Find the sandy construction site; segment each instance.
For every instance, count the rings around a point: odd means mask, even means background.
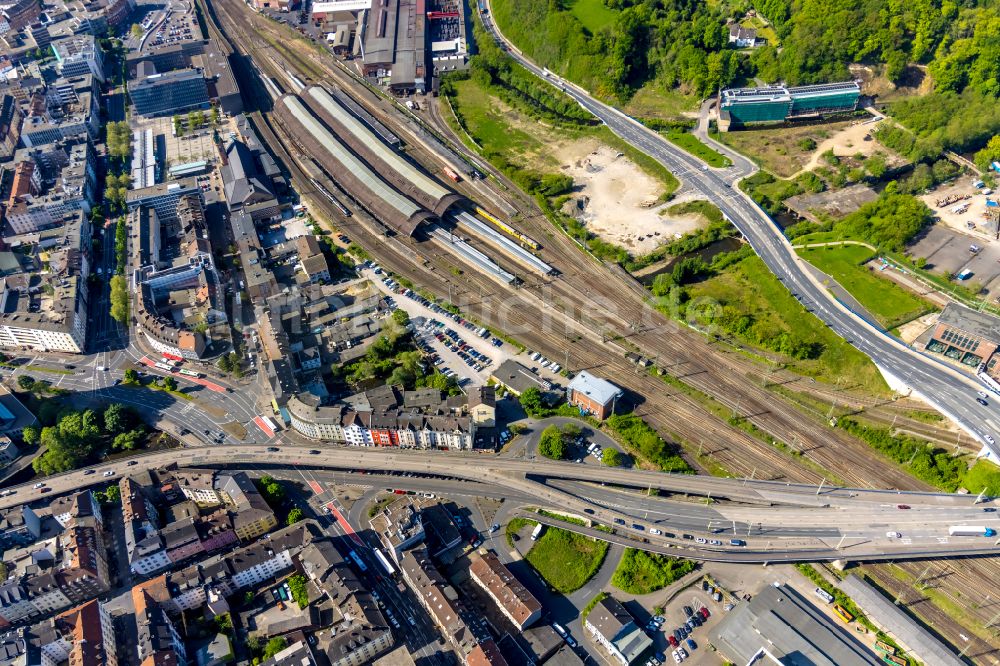
[[[666,208],[675,204],[678,200],[665,204],[660,201],[664,186],[616,150],[594,139],[585,139],[560,146],[554,155],[560,164],[561,172],[572,177],[576,186],[573,197],[563,209],[584,223],[588,229],[603,240],[625,248],[634,254],[644,254],[679,235],[694,230],[704,223],[700,217],[693,215],[673,216],[666,213]]]

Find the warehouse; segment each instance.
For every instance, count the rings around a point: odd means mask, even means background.
[[[857,109],[860,96],[860,87],[856,81],[794,87],[777,86],[756,88],[727,89],[720,92],[718,100],[719,116],[719,129],[723,131],[756,123],[779,123],[798,118],[819,117],[831,114],[851,112]]]
[[[426,27],[426,12],[424,0],[373,0],[364,32],[364,74],[397,93],[416,92],[424,93],[427,89],[427,58],[425,41]]]
[[[411,236],[420,224],[434,219],[434,215],[394,189],[357,157],[310,113],[296,96],[284,95],[276,102],[275,113],[279,120],[296,142],[309,154],[357,201],[366,208],[377,218],[399,233]]]
[[[748,602],[741,602],[715,627],[709,631],[708,639],[727,660],[739,663],[809,664],[815,666],[876,666],[881,663],[844,629],[787,585],[767,586]]]
[[[316,115],[356,154],[366,161],[369,165],[398,190],[422,206],[440,216],[450,207],[461,200],[460,196],[450,191],[404,157],[381,141],[376,134],[353,115],[321,86],[311,86],[302,92],[302,98]]]

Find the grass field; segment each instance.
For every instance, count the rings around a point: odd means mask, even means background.
[[[841,121],[831,123],[751,130],[740,130],[720,133],[712,136],[718,140],[752,159],[762,167],[778,176],[786,178],[798,172],[807,164],[816,148],[809,143],[818,144],[849,125],[854,121]]]
[[[888,329],[901,325],[935,309],[932,304],[887,279],[882,278],[862,265],[877,254],[864,246],[844,245],[819,248],[801,249],[797,252],[801,257],[832,277]]]
[[[555,590],[565,594],[573,592],[583,586],[600,568],[608,549],[608,544],[562,529],[547,527],[528,553],[526,558],[529,562]]]
[[[694,569],[696,565],[694,561],[678,559],[629,548],[625,552],[612,578],[612,585],[630,594],[648,594],[671,584]]]
[[[691,95],[685,95],[676,90],[663,90],[650,84],[638,90],[624,106],[623,110],[628,114],[635,117],[666,119],[676,118],[688,112],[695,112],[698,108],[698,97]]]
[[[556,142],[568,142],[581,137],[592,136],[623,153],[644,171],[663,184],[665,196],[680,187],[675,176],[660,163],[626,143],[603,126],[581,129],[567,129],[542,124],[507,106],[474,80],[470,79],[454,83],[458,93],[455,105],[464,123],[464,130],[446,108],[442,109],[446,119],[463,140],[465,130],[484,151],[499,153],[510,162],[545,172],[554,172],[560,165],[552,156],[551,145]]]
[[[689,132],[679,131],[672,131],[665,134],[666,138],[682,149],[704,161],[712,167],[721,168],[731,165],[731,161],[726,157],[704,143],[693,134]]]
[[[972,493],[978,493],[981,491],[985,491],[987,495],[994,496],[1000,494],[1000,468],[995,464],[985,460],[980,459],[966,472],[961,485]]]
[[[462,116],[466,130],[478,144],[504,154],[509,158],[513,156],[539,154],[544,147],[543,142],[536,136],[515,127],[519,114],[512,110],[505,110],[503,104],[474,81],[470,79],[454,83],[458,91],[458,103],[455,108]],[[451,115],[445,110],[446,117]]]
[[[886,394],[887,388],[879,372],[867,357],[830,331],[817,317],[805,311],[803,307],[774,276],[757,256],[752,256],[728,267],[720,274],[687,287],[692,299],[705,298],[709,304],[713,302],[728,306],[753,317],[755,322],[753,328],[761,337],[774,336],[787,332],[805,341],[820,344],[823,350],[817,359],[788,359],[787,367],[795,372],[824,381],[837,377],[847,382],[846,387],[862,389],[870,393]]]
[[[572,5],[571,10],[572,14],[592,33],[596,33],[602,27],[613,24],[616,19],[618,12],[605,6],[603,0],[575,0]]]

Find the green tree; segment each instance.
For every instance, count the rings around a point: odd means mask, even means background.
[[[621,453],[615,448],[608,446],[602,450],[602,461],[605,466],[616,467],[621,466],[622,462],[623,462]]]
[[[18,375],[17,384],[20,389],[24,391],[31,391],[35,388],[36,382],[34,378],[29,375]]]
[[[173,128],[174,134],[178,137],[184,136],[184,125],[182,117],[176,114],[173,118]]]
[[[975,163],[981,170],[986,171],[990,169],[992,162],[996,161],[1000,161],[1000,132],[991,138],[983,148],[975,153],[974,158]]]
[[[244,374],[241,357],[235,351],[229,353],[226,358],[226,362],[230,372],[238,378],[242,377]]]
[[[286,520],[286,524],[290,526],[297,522],[301,521],[304,517],[304,514],[301,508],[295,507],[290,510]]]
[[[264,647],[262,658],[265,661],[271,658],[288,647],[287,640],[283,637],[276,637],[270,639]]]
[[[216,616],[215,621],[219,631],[226,634],[231,634],[233,630],[233,625],[231,616],[229,612]]]
[[[115,435],[122,433],[128,429],[130,421],[130,415],[127,407],[119,403],[112,403],[105,409],[103,417],[105,430],[108,434]]]
[[[24,427],[22,431],[22,440],[28,447],[36,445],[39,441],[40,433],[38,426],[30,425]]]
[[[129,385],[136,385],[140,383],[138,372],[134,368],[129,368],[124,371],[123,383]]]
[[[113,439],[112,448],[116,450],[127,451],[134,450],[141,441],[146,432],[143,428],[137,428],[131,431],[120,433]]]
[[[540,413],[543,408],[542,395],[540,390],[536,387],[530,387],[520,394],[519,401],[521,406],[528,415],[535,415]]]
[[[543,430],[538,446],[539,454],[548,458],[556,460],[561,460],[566,458],[568,454],[568,447],[565,440],[564,435],[557,426],[549,426]]]
[[[126,279],[123,275],[117,274],[111,277],[110,284],[110,298],[111,304],[110,311],[111,317],[120,323],[127,324],[129,317],[130,296]]]
[[[287,581],[292,597],[298,604],[300,608],[305,608],[308,604],[308,596],[307,579],[301,574],[293,574]]]
[[[111,484],[103,491],[104,503],[107,504],[111,504],[111,505],[120,503],[121,499],[120,487],[116,484]]]
[[[220,121],[220,114],[218,106],[213,105],[211,109],[211,124],[216,127]]]
[[[410,318],[407,312],[401,309],[397,309],[392,312],[392,318],[394,322],[400,326],[405,328],[410,322]]]
[[[138,24],[132,24],[130,29],[130,33],[131,37],[135,40],[140,40],[143,34],[143,28]]]
[[[167,376],[163,378],[162,383],[163,387],[168,391],[176,391],[178,387],[177,382],[175,378],[171,376]]]
[[[78,468],[93,452],[97,444],[97,439],[101,432],[99,414],[91,410],[80,411],[71,410],[61,412],[55,425],[44,427],[41,431],[39,441],[47,450],[33,460],[33,469],[37,472],[45,475],[63,472]]]
[[[885,155],[880,152],[876,152],[869,157],[865,162],[865,168],[870,175],[875,178],[878,179],[885,175],[887,169],[887,165]]]

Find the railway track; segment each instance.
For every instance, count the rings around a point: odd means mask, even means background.
[[[380,235],[378,223],[360,212],[347,219],[314,188],[284,139],[276,133],[262,113],[252,114],[263,139],[291,172],[297,188],[313,210],[322,211],[329,221],[356,239],[389,268],[405,278],[455,302],[484,323],[498,324],[496,313],[506,313],[506,323],[522,341],[556,359],[568,348],[574,367],[592,369],[651,398],[638,407],[648,421],[662,433],[684,441],[692,452],[700,447],[733,474],[818,483],[820,474],[802,467],[792,457],[729,425],[677,390],[648,375],[640,374],[614,350],[595,338],[601,329],[622,331],[621,323],[600,316],[598,297],[617,307],[632,305],[635,297],[607,272],[584,256],[575,244],[559,232],[508,183],[509,191],[496,194],[525,214],[517,223],[520,229],[544,243],[543,258],[565,272],[562,281],[538,279],[528,289],[512,293],[482,276],[466,275],[458,279],[448,271],[452,258],[432,246]],[[657,362],[704,392],[720,396],[720,401],[767,430],[787,436],[808,419],[790,404],[781,409],[774,393],[757,384],[762,367],[736,353],[726,353],[706,344],[700,335],[673,332],[679,342],[657,356]],[[872,453],[867,447],[823,426],[810,426],[801,435],[819,440],[821,446],[803,454],[858,487],[877,479],[878,485],[918,489],[926,487]],[[990,559],[933,562],[933,583],[957,599],[1000,580],[1000,560]],[[542,321],[537,299],[523,295],[551,288],[553,304],[579,304],[582,290],[591,306],[583,319],[596,327],[588,334],[545,331],[537,324]],[[783,370],[772,374],[773,381],[798,382],[802,392],[823,399],[891,413],[915,408],[898,403],[879,406],[879,400],[808,382]],[[357,96],[378,119],[393,128],[394,118],[383,108],[386,101],[369,92]],[[1000,664],[995,649],[980,641],[969,654],[984,663]],[[986,603],[969,610],[983,625],[995,618],[997,607]],[[932,618],[940,632],[962,627],[950,617],[939,613]],[[660,351],[662,324],[638,336],[638,342],[659,335],[652,348]],[[914,579],[926,569],[926,563],[901,564]],[[217,0],[216,6],[231,4],[236,11],[247,12],[240,2]],[[410,152],[417,160],[436,159],[412,147]],[[476,189],[465,183],[459,189],[476,197]],[[585,287],[571,290],[565,284],[581,280]],[[717,381],[718,373],[733,375],[732,382]],[[260,44],[245,34],[240,44]],[[576,336],[591,343],[586,345],[570,341]],[[631,331],[625,331],[626,340],[636,341]],[[706,362],[717,372],[705,372]],[[400,132],[414,141],[412,132]],[[954,641],[954,630],[945,636]],[[502,174],[492,174],[503,183]]]
[[[862,443],[804,419],[795,407],[780,404],[770,392],[743,379],[741,371],[748,370],[710,347],[700,334],[676,328],[675,324],[643,305],[645,296],[601,266],[584,257],[576,245],[546,222],[544,228],[536,215],[520,221],[527,234],[546,237],[544,257],[564,272],[564,279],[529,279],[522,290],[497,290],[497,285],[469,272],[459,281],[448,277],[455,258],[427,244],[415,245],[408,239],[365,238],[367,247],[394,248],[395,258],[385,264],[416,283],[444,295],[483,322],[512,331],[527,344],[555,358],[567,348],[567,338],[579,341],[569,349],[573,366],[593,368],[646,398],[641,410],[652,426],[693,448],[700,447],[732,473],[819,482],[820,473],[795,465],[795,457],[721,420],[702,405],[679,392],[670,395],[661,380],[636,373],[620,351],[603,340],[618,335],[656,355],[663,365],[704,394],[723,396],[717,402],[734,413],[848,482],[860,485],[875,477],[901,488],[912,480],[898,469],[886,473],[884,462]],[[265,69],[270,62],[277,78],[291,71],[304,80],[312,77],[268,45],[271,40],[250,39],[254,32],[246,9],[229,0],[213,3],[231,26],[244,28],[239,44],[255,44],[248,49]],[[843,448],[854,449],[856,464],[843,470]],[[629,329],[623,322],[649,320],[650,324],[638,332]],[[403,257],[421,258],[403,270],[397,260]],[[350,226],[337,212],[329,212],[340,227]],[[500,298],[500,307],[490,307],[490,302]],[[710,360],[693,363],[692,357]],[[581,290],[579,283],[594,287]]]

